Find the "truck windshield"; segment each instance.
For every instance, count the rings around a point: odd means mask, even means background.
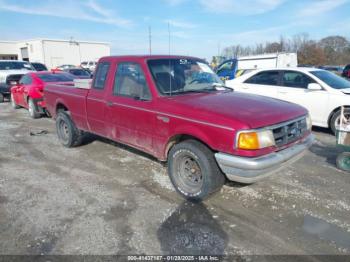
[[[350,81],[347,80],[330,72],[322,70],[317,70],[319,71],[315,71],[309,72],[324,82],[331,87],[335,89],[345,89],[350,88]]]
[[[220,79],[204,61],[186,58],[172,58],[170,59],[156,59],[148,61],[148,65],[159,92],[164,95],[173,95],[191,92],[208,92],[213,90],[217,90],[216,87],[223,87],[223,83]]]
[[[23,69],[30,70],[34,70],[34,69],[31,64],[27,62],[17,61],[0,61],[0,70],[18,70]]]

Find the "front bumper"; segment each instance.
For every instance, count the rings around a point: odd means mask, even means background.
[[[216,153],[215,157],[218,164],[221,169],[226,175],[229,180],[248,184],[253,183],[276,172],[287,165],[292,163],[302,157],[304,152],[313,144],[314,136],[310,134],[300,142],[286,149],[263,156],[254,158],[243,157],[235,156],[223,153]]]

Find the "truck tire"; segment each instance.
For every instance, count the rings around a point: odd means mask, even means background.
[[[340,121],[340,117],[341,111],[339,110],[335,112],[331,118],[330,123],[330,127],[333,134],[336,134],[336,130],[338,125],[339,125]],[[344,110],[344,114],[347,119],[349,119],[350,117],[350,110],[349,108],[345,108]]]
[[[201,143],[195,140],[187,140],[173,146],[168,155],[168,171],[172,184],[178,193],[188,200],[197,202],[202,201],[221,188],[225,182],[225,177],[220,170],[217,164],[212,151],[207,147]]]
[[[34,101],[32,100],[34,99],[29,98],[28,101],[28,108],[29,114],[31,118],[36,119],[40,117],[41,116],[37,109],[37,107]]]
[[[19,109],[20,108],[16,103],[14,99],[12,92],[11,95],[11,99],[10,97],[11,101],[11,105],[13,109]]]
[[[56,129],[58,137],[60,141],[64,146],[69,148],[81,145],[83,138],[83,132],[76,128],[76,127],[70,116],[65,112],[59,112],[56,118]]]
[[[4,101],[4,96],[1,92],[0,94],[0,103],[3,103]]]

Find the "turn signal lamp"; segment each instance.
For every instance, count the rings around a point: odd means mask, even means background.
[[[271,130],[264,130],[262,131],[248,131],[240,132],[238,135],[237,143],[237,147],[238,149],[251,150],[256,150],[272,146],[276,145],[275,144],[275,142],[273,134]]]

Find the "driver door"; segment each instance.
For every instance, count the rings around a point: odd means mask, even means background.
[[[25,107],[28,107],[27,101],[27,97],[30,89],[32,85],[32,77],[28,74],[26,75],[24,75],[19,82],[19,84],[17,87],[17,101],[18,105]]]
[[[231,60],[226,62],[219,67],[216,73],[220,77],[222,81],[229,80],[231,80],[235,78],[235,71],[234,69],[235,65],[234,61]]]
[[[117,141],[136,147],[152,154],[154,150],[152,145],[153,141],[155,118],[156,120],[156,114],[153,110],[153,103],[151,93],[146,81],[144,73],[141,65],[135,62],[119,62],[117,66],[112,90],[109,90],[107,101],[107,114],[109,129],[108,127],[109,132],[108,136]]]

